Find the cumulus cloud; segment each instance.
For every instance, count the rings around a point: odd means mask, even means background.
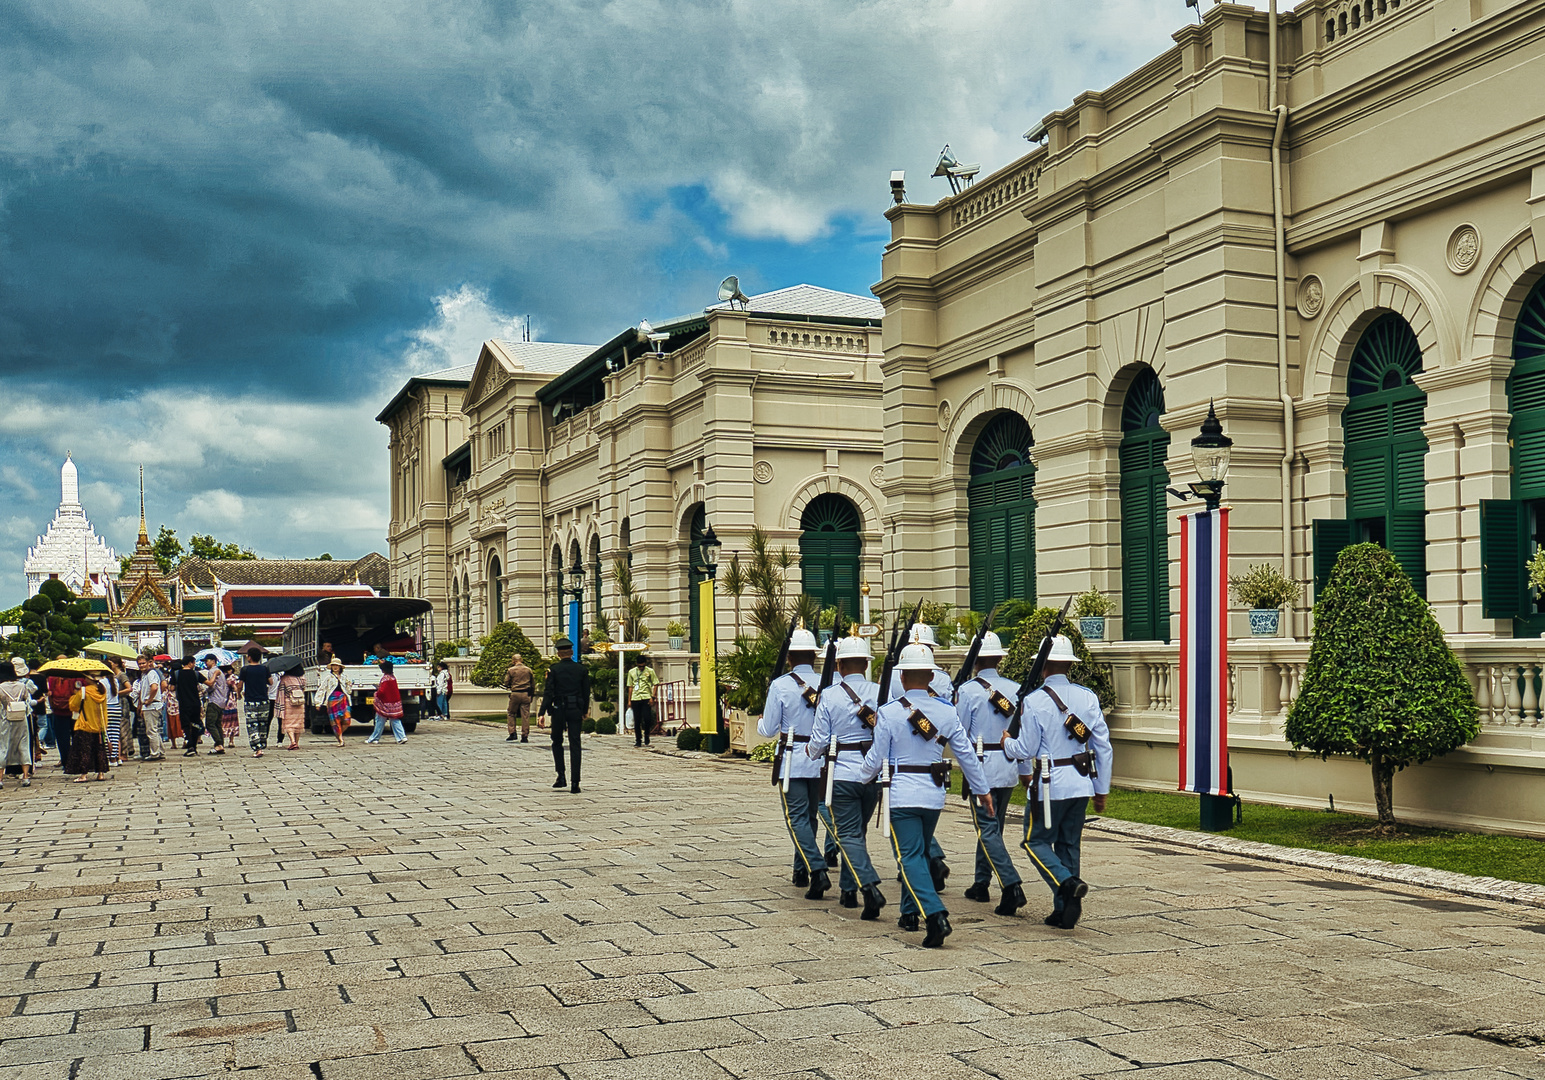
[[[138,460],[161,506],[187,507],[201,491],[223,491],[243,500],[245,543],[304,554],[328,526],[309,510],[296,519],[256,494],[287,468],[300,506],[352,498],[361,519],[385,501],[384,434],[370,420],[402,371],[472,363],[482,336],[514,336],[518,312],[549,340],[602,341],[628,322],[702,307],[725,272],[770,289],[802,280],[861,291],[877,276],[877,257],[844,261],[829,254],[883,233],[889,170],[905,167],[914,199],[944,194],[927,176],[942,144],[990,171],[1027,150],[1019,133],[1082,90],[1107,84],[1166,47],[1185,10],[1136,0],[941,1],[561,0],[515,5],[487,0],[264,0],[216,6],[201,0],[10,0],[0,13],[0,368],[8,393],[0,428],[0,496],[43,525],[51,509],[54,471],[66,447],[128,499]],[[372,540],[350,521],[338,526],[361,547],[383,547],[377,510]],[[11,557],[0,550],[0,601],[13,594]],[[704,192],[701,206],[677,199],[681,191]]]

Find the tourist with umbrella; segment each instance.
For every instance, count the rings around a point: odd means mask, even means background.
[[[299,737],[306,725],[306,695],[303,660],[296,656],[279,656],[268,661],[266,666],[275,673],[277,680],[273,698],[275,710],[278,714],[281,737],[288,737],[287,750],[299,749]]]
[[[106,736],[108,725],[106,688],[96,677],[109,675],[107,667],[99,660],[85,657],[68,659],[60,657],[39,669],[41,673],[56,677],[70,677],[78,683],[67,703],[70,711],[76,715],[68,740],[70,754],[66,772],[78,774],[75,783],[83,783],[90,779],[89,773],[95,772],[99,781],[106,780],[110,768],[106,745]]]

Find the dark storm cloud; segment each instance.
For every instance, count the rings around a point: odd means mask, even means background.
[[[990,170],[1023,152],[1018,132],[1081,89],[1106,83],[1162,48],[1181,15],[1135,0],[1085,4],[748,2],[338,3],[298,0],[236,4],[0,0],[0,366],[11,402],[25,394],[27,409],[0,419],[0,449],[13,473],[0,472],[0,602],[16,592],[15,534],[41,531],[56,497],[53,473],[65,448],[110,491],[123,492],[139,459],[166,521],[227,532],[272,553],[381,545],[385,434],[370,419],[406,370],[472,362],[465,343],[527,312],[546,339],[599,341],[642,314],[672,314],[700,306],[724,272],[756,278],[758,267],[719,262],[729,240],[809,244],[861,220],[881,234],[887,171],[908,167],[915,198],[939,195],[924,177],[943,142]],[[291,514],[263,467],[291,462],[305,446],[290,503],[353,499],[376,510],[340,526]],[[692,214],[669,194],[705,190],[714,213]],[[132,542],[132,522],[103,524],[118,545]],[[801,277],[853,289],[873,280],[827,281],[817,265]],[[305,424],[317,424],[336,441],[313,445]]]

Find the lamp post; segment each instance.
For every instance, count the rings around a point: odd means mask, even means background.
[[[1182,615],[1181,670],[1181,788],[1199,794],[1200,827],[1206,831],[1225,831],[1232,826],[1236,802],[1228,760],[1226,693],[1217,683],[1219,672],[1227,672],[1227,511],[1221,507],[1233,441],[1225,435],[1212,402],[1197,436],[1190,441],[1198,479],[1189,484],[1189,493],[1168,489],[1181,498],[1199,497],[1206,506],[1202,513],[1181,516],[1181,609]]]
[[[700,663],[700,730],[703,736],[703,748],[713,753],[722,753],[729,749],[729,734],[724,731],[719,719],[716,667],[715,581],[722,546],[711,525],[707,525],[700,541],[700,559],[707,577],[700,585],[700,626],[701,640],[698,644]]]

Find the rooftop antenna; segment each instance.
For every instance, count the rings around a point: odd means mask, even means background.
[[[529,314],[525,316],[524,329],[524,341],[528,344],[531,340],[531,319]]]
[[[945,177],[951,186],[952,194],[958,194],[966,187],[971,186],[980,170],[980,164],[961,164],[951,153],[947,143],[941,153],[932,177]]]
[[[741,290],[737,275],[729,275],[721,281],[718,291],[718,297],[721,302],[728,302],[733,309],[736,302],[740,303],[742,310],[748,310],[749,298]]]

